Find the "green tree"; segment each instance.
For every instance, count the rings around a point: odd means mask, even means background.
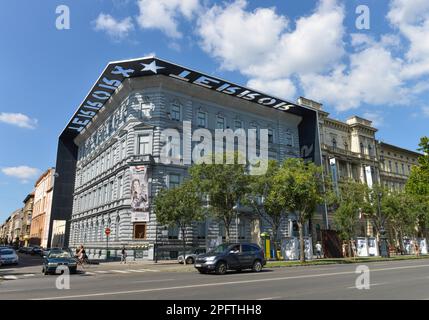
[[[300,251],[300,258],[301,262],[305,262],[304,231],[305,224],[313,215],[317,205],[321,203],[323,199],[322,173],[321,168],[312,163],[306,163],[301,159],[291,158],[284,161],[279,171],[273,178],[273,182],[275,185],[275,191],[273,195],[273,201],[276,201],[280,207],[285,208],[287,211],[296,213],[299,231]]]
[[[208,196],[209,205],[208,210],[213,216],[224,223],[226,234],[226,240],[228,243],[231,239],[231,223],[236,214],[237,206],[244,198],[249,191],[249,183],[252,179],[246,172],[246,165],[235,162],[234,164],[207,164],[205,163],[193,165],[189,171],[192,180],[200,191]],[[236,154],[235,160],[238,159]]]
[[[284,216],[284,208],[281,203],[277,201],[277,197],[279,184],[273,179],[278,173],[281,167],[278,162],[274,160],[270,160],[268,163],[268,168],[266,174],[254,177],[250,186],[250,193],[243,204],[249,205],[259,216],[262,220],[266,221],[271,228],[272,232],[272,236],[275,252],[277,252],[278,247],[279,231],[282,220]]]
[[[348,181],[345,181],[340,184],[340,192],[335,201],[337,208],[334,214],[334,221],[336,226],[340,232],[343,239],[349,241],[349,256],[352,256],[352,245],[351,241],[355,234],[356,227],[360,218],[360,216],[363,212],[365,203],[366,185],[359,182],[355,182],[353,179]]]
[[[203,217],[203,213],[201,195],[192,181],[188,180],[176,187],[171,189],[164,189],[159,192],[154,201],[155,208],[154,209],[158,222],[163,225],[174,226],[179,227],[182,237],[184,258],[186,253],[186,229],[191,226],[193,222],[201,220]]]

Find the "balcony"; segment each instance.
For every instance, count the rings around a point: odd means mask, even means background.
[[[127,164],[130,165],[149,165],[154,163],[154,159],[152,155],[150,154],[146,154],[142,155],[134,155],[127,158]]]
[[[344,149],[338,147],[334,147],[326,144],[321,144],[322,151],[327,151],[330,153],[334,154],[341,155],[363,159],[371,161],[377,161],[376,157],[374,155],[370,155],[354,152]]]

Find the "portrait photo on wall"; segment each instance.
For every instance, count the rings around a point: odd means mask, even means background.
[[[136,166],[132,168],[131,181],[131,211],[137,211],[144,212],[149,210],[148,179],[147,166]]]

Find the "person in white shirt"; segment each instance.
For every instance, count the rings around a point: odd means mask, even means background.
[[[322,251],[322,246],[319,241],[318,243],[317,241],[316,246],[316,258],[322,258],[321,249]]]

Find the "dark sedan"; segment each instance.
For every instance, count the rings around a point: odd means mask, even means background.
[[[225,274],[227,270],[234,270],[239,271],[245,269],[251,269],[256,272],[261,271],[266,262],[263,250],[258,245],[251,243],[243,243],[241,244],[222,244],[205,254],[197,256],[194,267],[201,273],[205,273],[213,271],[217,274]]]
[[[70,273],[72,274],[76,273],[77,269],[77,262],[75,258],[71,255],[69,251],[65,250],[51,250],[48,256],[47,255],[44,259],[42,273],[46,274],[55,274],[58,270],[59,267],[68,267]]]

